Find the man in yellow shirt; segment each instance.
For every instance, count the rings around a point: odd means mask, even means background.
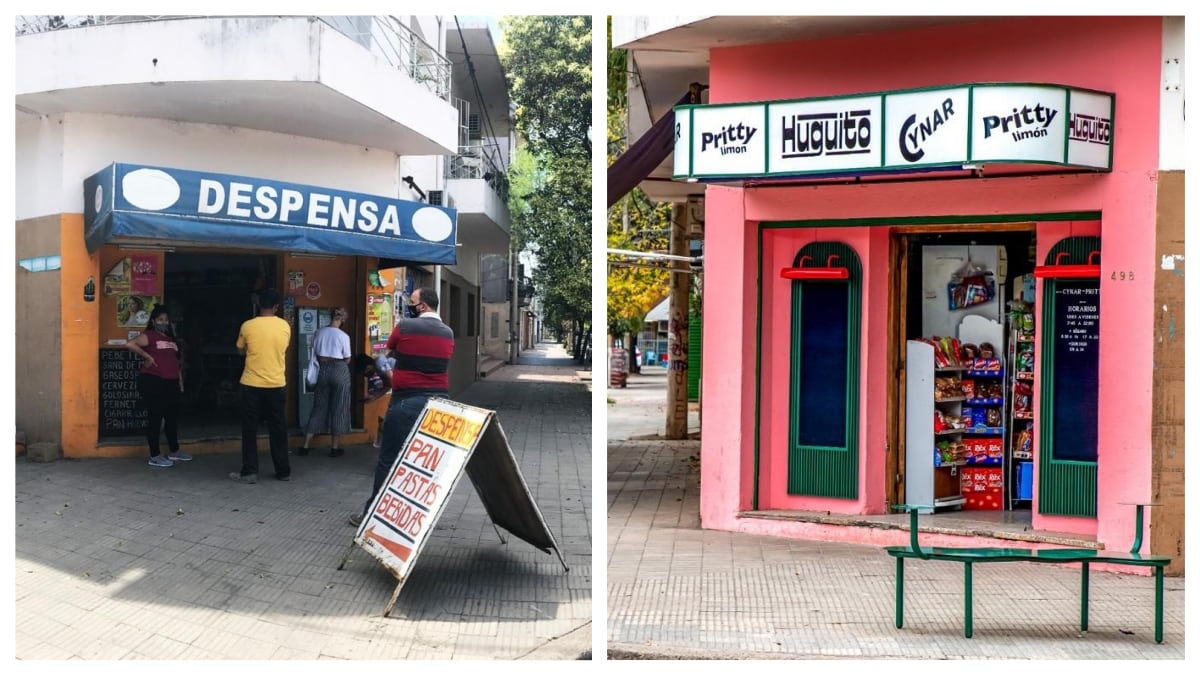
[[[275,479],[290,481],[290,465],[288,456],[285,420],[286,390],[286,354],[291,334],[291,327],[285,320],[276,316],[280,298],[276,289],[267,289],[259,292],[259,316],[242,323],[236,345],[239,352],[245,355],[245,365],[241,380],[242,434],[242,466],[240,472],[231,473],[230,478],[239,482],[252,484],[257,482],[258,466],[257,432],[261,409],[267,418],[270,451],[275,471]]]

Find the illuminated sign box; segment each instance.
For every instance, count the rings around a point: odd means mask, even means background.
[[[1050,84],[997,83],[964,85],[835,97],[749,103],[677,106],[674,160],[675,179],[707,180],[877,174],[971,168],[986,164],[1033,164],[1063,166],[1095,171],[1111,171],[1112,165],[1114,94]]]

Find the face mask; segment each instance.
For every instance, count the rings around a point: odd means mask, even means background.
[[[418,318],[421,313],[417,305],[407,305],[408,316],[411,318]]]
[[[154,326],[156,330],[164,334],[168,332],[170,328],[169,322],[155,322]]]

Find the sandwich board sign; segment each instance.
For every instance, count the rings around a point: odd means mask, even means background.
[[[462,404],[442,398],[430,398],[398,454],[387,479],[374,499],[338,569],[343,569],[356,544],[374,557],[397,578],[398,584],[383,612],[388,615],[454,489],[464,473],[470,478],[503,544],[502,528],[546,553],[554,550],[564,568],[568,569],[559,547],[545,522],[521,473],[495,412]]]

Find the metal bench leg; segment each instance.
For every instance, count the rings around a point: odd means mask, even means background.
[[[1155,568],[1155,642],[1161,644],[1163,641],[1163,589],[1164,567],[1160,565]]]
[[[973,633],[973,622],[972,563],[966,561],[965,566],[965,638],[971,638]]]
[[[1081,601],[1081,632],[1088,632],[1088,627],[1089,589],[1089,562],[1082,562]]]
[[[895,606],[896,614],[895,618],[896,628],[903,629],[904,578],[904,558],[896,557],[896,593]]]

